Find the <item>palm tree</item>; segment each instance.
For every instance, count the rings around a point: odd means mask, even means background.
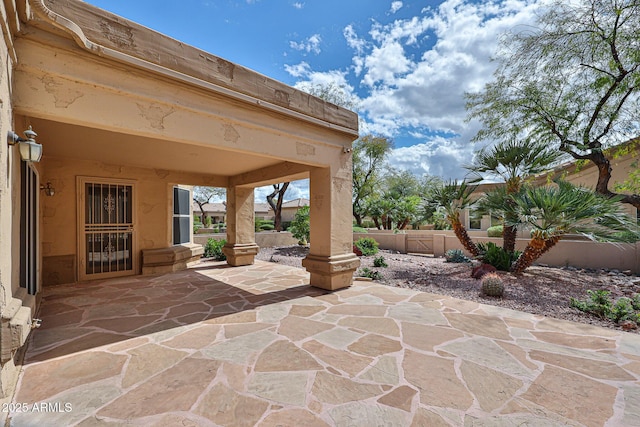
[[[549,185],[542,187],[527,186],[514,198],[515,204],[509,212],[509,216],[518,218],[509,226],[524,226],[531,229],[531,239],[524,251],[511,268],[511,272],[517,274],[521,273],[555,245],[565,233],[579,233],[593,240],[621,242],[639,238],[638,228],[635,220],[623,212],[618,198],[608,198],[595,193],[588,188],[575,186],[565,181],[558,181],[556,185]]]
[[[491,147],[486,147],[476,152],[473,164],[465,167],[479,176],[478,181],[484,179],[484,175],[493,178],[499,178],[504,181],[506,191],[496,190],[496,194],[492,195],[493,200],[491,213],[503,212],[505,222],[513,223],[516,218],[507,216],[508,207],[514,205],[513,198],[520,190],[526,178],[542,172],[548,170],[551,165],[559,160],[560,152],[556,150],[551,150],[548,145],[540,141],[536,141],[530,138],[524,139],[518,139],[514,136],[509,139],[501,141]],[[514,253],[517,231],[516,226],[510,226],[505,224],[503,230],[503,249],[508,252]],[[503,198],[500,200],[495,200],[498,196]]]
[[[469,236],[466,229],[460,220],[460,211],[474,204],[470,199],[471,193],[475,190],[475,186],[470,186],[464,181],[458,184],[457,180],[445,183],[441,186],[434,189],[431,196],[430,202],[444,208],[447,220],[449,221],[456,236],[467,251],[468,251],[474,256],[479,256],[480,252],[478,248]]]

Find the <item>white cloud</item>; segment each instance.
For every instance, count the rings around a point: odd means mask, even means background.
[[[302,9],[304,7],[304,3],[298,2],[294,2],[292,6],[297,9]]]
[[[393,1],[391,4],[391,8],[390,12],[393,14],[394,14],[403,7],[403,2],[401,1]]]
[[[292,76],[298,78],[305,78],[312,73],[311,68],[309,64],[304,61],[295,65],[291,65],[285,64],[285,71],[289,73]]]
[[[292,181],[287,189],[283,200],[288,201],[300,198],[304,198],[309,199],[309,179]],[[274,191],[272,185],[261,187],[259,187],[254,190],[254,203],[267,203],[266,196]]]
[[[320,34],[314,34],[305,40],[301,42],[291,41],[289,43],[290,47],[296,50],[301,51],[305,51],[305,52],[318,54],[321,52],[320,45],[322,40]]]
[[[316,71],[304,63],[286,68],[289,73],[302,81],[320,81],[337,78],[355,88],[360,98],[361,133],[375,133],[393,137],[402,135],[425,136],[417,146],[396,149],[390,160],[392,165],[417,172],[460,178],[465,174],[460,165],[471,160],[475,147],[470,141],[478,129],[478,124],[466,123],[465,92],[479,91],[491,78],[496,65],[490,60],[497,47],[500,34],[533,22],[539,5],[550,0],[497,0],[490,2],[474,2],[462,0],[445,0],[437,7],[423,9],[419,15],[404,19],[394,19],[386,24],[373,20],[367,33],[359,33],[352,24],[344,28],[343,33],[347,46],[353,51],[351,63],[338,70]],[[392,2],[391,11],[404,5],[400,2]],[[447,137],[434,135],[452,135]]]

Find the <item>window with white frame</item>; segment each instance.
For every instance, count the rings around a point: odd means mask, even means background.
[[[191,242],[191,212],[190,207],[191,203],[191,192],[187,189],[178,187],[174,187],[173,196],[173,244],[177,245]]]

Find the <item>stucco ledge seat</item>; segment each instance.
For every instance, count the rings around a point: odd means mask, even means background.
[[[157,274],[163,274],[177,271],[185,269],[200,259],[204,252],[203,246],[198,244],[185,244],[164,248],[146,249],[142,250],[142,275]]]

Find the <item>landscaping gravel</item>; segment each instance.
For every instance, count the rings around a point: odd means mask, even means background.
[[[468,263],[447,263],[444,258],[435,258],[429,255],[411,254],[404,254],[381,250],[376,256],[361,257],[361,268],[366,267],[381,274],[382,278],[375,281],[386,285],[445,295],[545,316],[601,326],[616,329],[621,329],[618,324],[582,312],[569,306],[570,298],[587,299],[587,290],[609,290],[613,299],[623,296],[631,297],[636,293],[640,293],[640,277],[627,272],[600,270],[595,271],[570,267],[557,268],[544,266],[533,266],[526,270],[524,274],[518,276],[503,272],[498,272],[505,282],[505,295],[501,298],[486,297],[480,293],[480,281],[471,277],[472,264]],[[261,248],[257,259],[302,268],[301,262],[308,252],[308,247],[300,246],[289,246],[274,248]],[[389,267],[373,267],[374,259],[382,255]],[[638,333],[637,329],[629,332]]]

